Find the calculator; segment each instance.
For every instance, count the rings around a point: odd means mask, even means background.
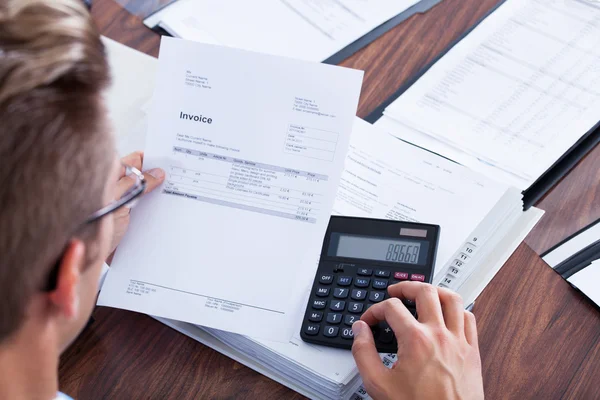
[[[318,269],[312,286],[301,329],[300,335],[305,342],[333,347],[348,349],[352,348],[353,334],[351,327],[369,307],[388,298],[387,287],[398,282],[410,280],[431,283],[440,229],[437,225],[398,221],[352,217],[332,216],[324,238]],[[393,331],[384,321],[372,328],[378,352],[397,353],[397,343]],[[415,303],[405,300],[403,304],[416,316]]]

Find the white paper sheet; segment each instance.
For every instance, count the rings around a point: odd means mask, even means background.
[[[443,267],[495,205],[507,190],[507,186],[491,180],[460,165],[401,141],[358,118],[355,123],[350,147],[333,211],[341,215],[380,218],[437,224],[442,226],[436,260],[436,271]]]
[[[600,306],[600,291],[599,287],[600,283],[600,260],[595,260],[592,264],[573,275],[566,280],[568,281],[580,290],[596,304]]]
[[[295,322],[293,312],[298,303],[296,282],[314,276],[315,266],[313,255],[318,252],[326,229],[348,145],[361,85],[362,71],[265,55],[164,37],[161,47],[158,77],[146,143],[145,168],[161,167],[169,173],[163,187],[146,197],[132,213],[132,221],[127,235],[119,248],[99,298],[99,304],[123,308],[247,335],[288,341]]]
[[[452,49],[400,97],[385,110],[385,115],[395,119],[421,133],[435,138],[463,152],[465,159],[475,157],[484,165],[491,165],[509,174],[516,174],[525,181],[520,190],[528,187],[580,138],[600,120],[600,5],[596,1],[574,0],[508,0]],[[468,166],[469,161],[453,158]]]
[[[189,0],[176,2],[144,22],[151,26],[157,24],[174,36],[206,43],[220,44],[233,47],[312,61],[323,61],[383,23],[416,4],[419,0],[258,0],[254,1],[238,0]]]

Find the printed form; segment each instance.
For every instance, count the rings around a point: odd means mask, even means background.
[[[508,0],[456,45],[414,84],[385,110],[385,116],[422,135],[423,140],[402,136],[407,140],[441,154],[478,171],[491,166],[504,171],[505,181],[525,190],[530,185],[600,120],[600,2],[586,0]],[[448,150],[435,148],[427,141],[427,137],[434,138],[448,146]],[[395,128],[388,124],[389,131],[394,132]],[[456,155],[457,150],[464,155]]]
[[[163,186],[144,198],[133,211],[129,230],[118,250],[97,304],[117,307],[247,335],[288,341],[295,326],[295,309],[304,288],[295,284],[312,278],[316,269],[314,254],[318,254],[331,212],[347,149],[362,82],[362,71],[259,54],[163,37],[161,47],[157,82],[146,141],[145,168],[162,167],[168,174]]]
[[[176,2],[157,14],[155,18],[160,18],[160,26],[172,35],[186,39],[229,46],[244,49],[312,61],[323,61],[385,22],[416,4],[419,0],[258,0],[254,1],[238,0],[190,0]],[[157,22],[150,17],[145,23],[154,26]]]

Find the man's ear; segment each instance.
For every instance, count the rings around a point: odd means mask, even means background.
[[[73,239],[68,244],[59,263],[56,281],[56,288],[48,294],[51,302],[59,311],[64,316],[68,319],[74,318],[78,315],[79,300],[78,285],[80,280],[82,269],[85,264],[85,245],[81,240]]]

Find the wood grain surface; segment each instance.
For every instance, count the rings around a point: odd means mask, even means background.
[[[480,297],[475,308],[479,328],[486,399],[600,399],[600,314],[541,260],[537,255],[582,227],[600,217],[600,147],[597,147],[537,205],[547,213]],[[60,389],[78,399],[222,399],[239,398],[260,399],[301,398],[303,397],[228,358],[170,329],[147,316],[120,310],[97,308],[94,314],[96,320],[62,356],[60,368]],[[445,0],[425,14],[412,17],[342,63],[345,66],[366,70],[358,115],[364,117],[493,7],[498,0]],[[158,55],[159,37],[142,25],[141,21],[112,0],[94,0],[93,14],[102,34],[154,56]],[[145,10],[144,0],[127,0],[130,10]]]

